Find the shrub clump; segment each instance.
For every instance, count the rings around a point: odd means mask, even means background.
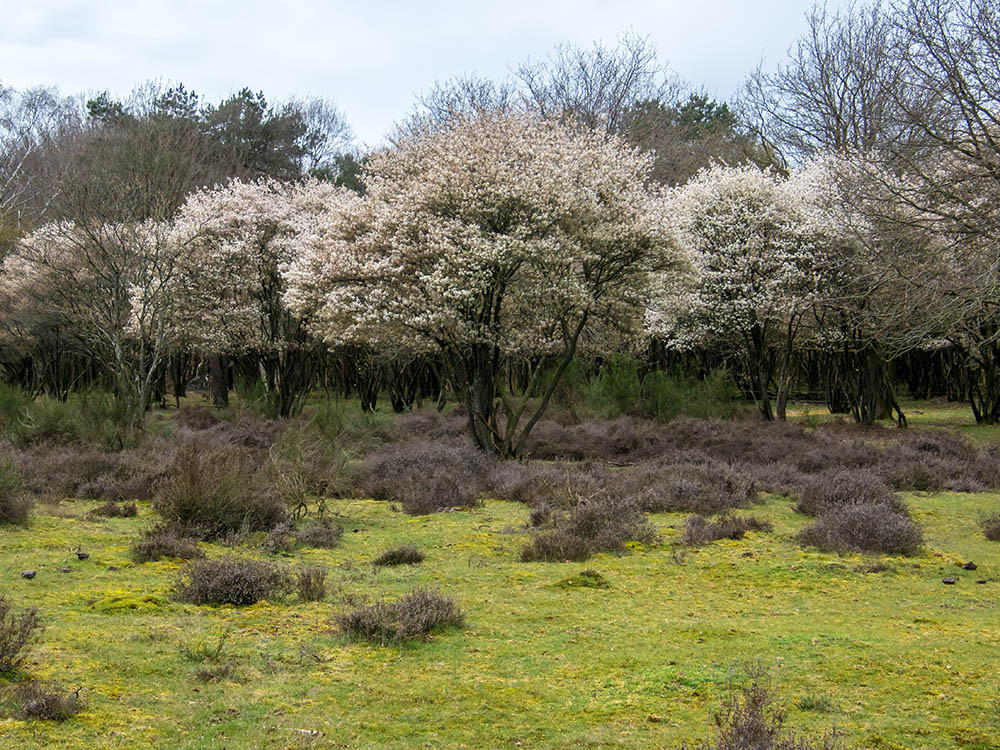
[[[294,536],[298,544],[308,547],[319,548],[331,548],[337,546],[343,535],[343,528],[336,524],[325,519],[321,521],[301,525],[296,531]]]
[[[916,553],[924,542],[921,528],[907,516],[882,503],[852,504],[830,507],[812,524],[799,533],[800,543],[835,552],[850,551],[908,555]]]
[[[0,456],[0,524],[9,523],[24,523],[28,518],[33,502],[31,497],[26,491],[20,474],[14,462],[8,456]]]
[[[92,515],[109,518],[116,517],[135,517],[139,511],[134,501],[124,502],[120,504],[109,500],[92,511]]]
[[[66,693],[44,683],[32,680],[14,685],[10,691],[10,699],[13,705],[12,715],[21,720],[36,720],[65,721],[80,712],[83,706],[79,696],[80,690]]]
[[[461,627],[464,623],[464,615],[452,599],[430,590],[416,589],[395,602],[380,601],[337,616],[336,622],[347,636],[355,640],[363,640],[383,645],[399,643],[420,637],[424,637],[436,631],[450,627]]]
[[[157,561],[162,558],[195,559],[205,557],[204,552],[199,548],[194,540],[180,535],[174,530],[164,527],[157,527],[148,531],[140,538],[134,541],[130,548],[130,556],[136,562],[140,563]]]
[[[415,439],[402,444],[383,446],[365,457],[359,468],[355,484],[355,493],[380,500],[393,500],[399,502],[406,513],[416,515],[443,511],[459,507],[471,507],[478,504],[489,477],[491,462],[489,457],[464,442],[454,444]]]
[[[305,566],[296,571],[295,582],[297,592],[301,601],[309,602],[322,600],[326,594],[326,587],[327,569],[317,566]]]
[[[785,714],[778,704],[768,676],[761,669],[752,667],[747,669],[748,679],[737,692],[714,717],[717,732],[714,738],[695,745],[693,749],[685,743],[682,747],[688,750],[835,750],[839,745],[837,732],[833,731],[814,742],[800,736],[785,727]]]
[[[266,562],[250,559],[223,558],[201,560],[189,564],[181,573],[175,588],[176,600],[199,605],[214,604],[250,605],[264,599],[281,597],[291,590],[291,579],[287,572]]]
[[[158,487],[153,504],[167,523],[203,540],[222,538],[243,531],[267,531],[287,520],[288,512],[277,493],[269,489],[254,471],[254,464],[248,451],[236,445],[189,440],[177,450],[170,464],[168,476]]]
[[[0,595],[0,674],[8,673],[18,668],[24,660],[43,629],[42,622],[35,608],[18,610],[4,595]]]
[[[582,561],[599,552],[621,552],[626,541],[653,543],[657,535],[636,503],[632,500],[605,496],[595,498],[580,499],[569,513],[554,513],[552,523],[556,528],[538,535],[521,552],[521,561],[577,562]]]
[[[749,530],[768,532],[773,531],[773,526],[770,521],[750,515],[743,516],[724,513],[714,523],[698,514],[690,516],[686,521],[685,530],[682,536],[682,543],[689,545],[699,545],[723,539],[741,540]]]
[[[983,515],[980,520],[980,525],[986,538],[991,541],[1000,541],[1000,511]]]
[[[813,475],[806,481],[797,501],[796,510],[807,515],[816,516],[836,507],[854,504],[875,505],[885,505],[896,513],[905,515],[907,511],[905,504],[878,475],[870,471],[841,469],[832,469]]]
[[[388,549],[381,553],[372,563],[376,566],[385,566],[385,567],[402,565],[406,564],[411,565],[418,564],[425,559],[424,554],[418,549],[411,545],[401,545],[396,547]]]

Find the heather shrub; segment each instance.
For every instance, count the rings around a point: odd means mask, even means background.
[[[340,541],[343,535],[343,528],[337,524],[327,519],[300,524],[294,534],[296,542],[300,545],[315,548],[331,548],[336,546]]]
[[[199,431],[208,429],[217,425],[223,421],[216,411],[206,406],[186,406],[179,409],[176,413],[174,420],[177,427],[192,431]]]
[[[181,536],[175,530],[160,526],[147,531],[143,536],[132,543],[129,550],[131,558],[137,563],[152,562],[164,558],[189,559],[204,558],[204,553],[192,539]]]
[[[692,515],[687,519],[682,537],[682,543],[690,545],[699,545],[723,539],[741,540],[749,530],[768,532],[773,531],[773,526],[770,521],[753,516],[743,516],[724,513],[713,522],[700,515]]]
[[[83,706],[79,696],[80,690],[65,692],[42,682],[32,680],[14,684],[8,690],[7,702],[12,703],[10,713],[16,718],[23,720],[65,721],[80,712]]]
[[[798,512],[808,515],[815,516],[823,513],[828,509],[839,506],[854,504],[879,504],[887,506],[897,513],[905,515],[908,510],[903,502],[877,474],[866,470],[831,469],[809,477],[804,484],[795,507]]]
[[[287,572],[265,562],[251,559],[240,559],[230,558],[200,560],[190,563],[182,570],[175,588],[175,596],[180,601],[195,604],[218,604],[249,605],[264,599],[280,598],[291,590],[291,579]]]
[[[28,518],[33,502],[32,497],[26,492],[23,481],[17,467],[9,457],[5,455],[0,457],[0,524],[11,523],[24,523]]]
[[[42,622],[35,608],[18,610],[5,595],[0,594],[0,674],[8,673],[18,668],[26,657],[43,629]]]
[[[401,545],[386,550],[373,560],[373,565],[378,566],[387,567],[407,564],[408,565],[420,564],[425,558],[423,553],[415,547],[411,545]]]
[[[398,643],[427,635],[449,627],[461,627],[464,623],[464,615],[452,599],[430,590],[416,589],[400,599],[393,601],[381,601],[338,615],[336,619],[337,624],[348,637],[355,640],[364,640],[383,645]]]
[[[604,495],[591,498],[579,498],[575,506],[568,512],[559,512],[553,516],[554,529],[538,534],[521,552],[521,561],[581,561],[598,552],[621,552],[626,541],[653,543],[656,539],[656,534],[638,506],[632,500]]]
[[[688,511],[700,513],[714,513],[736,508],[746,508],[759,499],[754,479],[746,473],[725,463],[705,458],[699,463],[644,462],[634,467],[613,473],[608,476],[618,492],[633,498],[644,512],[667,512]]]
[[[923,543],[922,530],[907,516],[882,503],[837,505],[825,509],[815,522],[801,531],[798,537],[801,543],[832,551],[851,551],[909,555],[917,552]]]
[[[138,449],[115,451],[89,445],[63,445],[47,443],[28,446],[14,452],[13,456],[20,469],[27,488],[35,494],[55,499],[70,497],[113,500],[117,501],[153,498],[155,485],[166,475],[168,462],[164,457],[171,455],[172,449],[160,443],[151,442],[148,446]]]
[[[470,507],[477,504],[487,484],[492,459],[476,449],[468,440],[458,445],[424,440],[381,446],[367,455],[359,467],[354,489],[358,494],[376,499],[399,501],[405,512],[414,515],[437,512],[459,507]]]
[[[261,477],[255,473],[252,459],[245,450],[230,444],[214,444],[191,440],[184,443],[178,448],[169,467],[169,474],[157,489],[154,506],[168,524],[203,539],[216,539],[241,530],[255,531],[272,529],[288,517],[287,510],[276,493],[264,484]]]
[[[126,502],[120,504],[108,499],[108,501],[93,510],[92,514],[96,516],[109,518],[130,517],[135,517],[139,511],[134,501]]]
[[[815,742],[802,737],[785,727],[785,713],[778,704],[772,684],[766,674],[759,668],[749,667],[747,671],[749,677],[713,718],[716,728],[714,738],[701,742],[692,748],[685,743],[683,747],[689,750],[833,750],[839,746],[837,731],[831,732]]]
[[[317,566],[305,566],[296,571],[295,578],[296,590],[301,601],[310,602],[322,600],[326,594],[326,587],[327,569]]]
[[[991,541],[1000,541],[1000,511],[994,511],[994,512],[982,515],[980,519],[980,525],[986,538]]]

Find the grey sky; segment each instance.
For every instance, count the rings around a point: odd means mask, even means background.
[[[279,100],[296,94],[331,97],[344,112],[359,140],[373,146],[413,105],[416,95],[440,80],[467,73],[501,78],[510,67],[528,58],[541,59],[560,41],[586,46],[598,40],[611,44],[626,30],[652,38],[662,61],[683,78],[722,99],[730,98],[745,75],[763,58],[775,64],[805,27],[804,15],[813,0],[754,1],[748,0],[576,0],[509,0],[503,3],[374,1],[330,2],[307,0],[221,2],[209,0],[37,0],[9,4],[0,27],[0,82],[19,87],[41,84],[57,84],[64,93],[105,90],[124,95],[137,83],[150,78],[181,83],[214,101],[246,86]]]

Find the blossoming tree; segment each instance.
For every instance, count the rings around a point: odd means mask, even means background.
[[[544,412],[561,375],[580,346],[610,346],[607,331],[634,333],[640,329],[655,272],[684,264],[666,229],[663,197],[646,189],[650,161],[617,138],[527,115],[485,114],[471,118],[458,117],[438,129],[410,135],[396,147],[374,156],[366,168],[366,195],[337,192],[324,216],[300,231],[298,257],[288,266],[286,304],[307,319],[312,330],[330,344],[360,342],[441,353],[467,412],[470,432],[479,447],[502,456],[522,455],[531,429]],[[553,363],[555,376],[540,387],[541,366],[521,394],[509,393],[501,375],[505,361],[540,357]]]
[[[718,166],[706,169],[673,193],[672,219],[682,245],[691,252],[698,281],[678,315],[659,319],[660,331],[678,348],[709,345],[734,349],[741,356],[749,389],[765,419],[774,419],[770,390],[777,390],[777,415],[782,418],[793,374],[792,361],[797,335],[815,283],[816,246],[803,224],[803,210],[798,197],[783,180],[752,165],[738,168]]]
[[[335,191],[331,184],[313,180],[299,185],[268,180],[247,183],[235,180],[226,185],[191,193],[174,222],[173,239],[186,247],[170,290],[176,338],[207,353],[239,355],[259,373],[265,385],[269,405],[276,416],[287,416],[297,411],[311,386],[316,343],[296,316],[283,303],[285,284],[279,268],[291,261],[296,248],[293,239],[300,227],[308,226],[308,216],[325,206]]]

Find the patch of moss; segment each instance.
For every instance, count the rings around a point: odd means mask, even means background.
[[[148,612],[156,610],[168,602],[164,599],[151,594],[137,594],[133,592],[113,592],[93,602],[90,608],[95,611],[108,614],[123,612]]]
[[[596,571],[591,569],[580,571],[578,575],[569,577],[556,582],[552,587],[563,589],[592,588],[604,589],[610,588],[610,584],[601,574]]]

